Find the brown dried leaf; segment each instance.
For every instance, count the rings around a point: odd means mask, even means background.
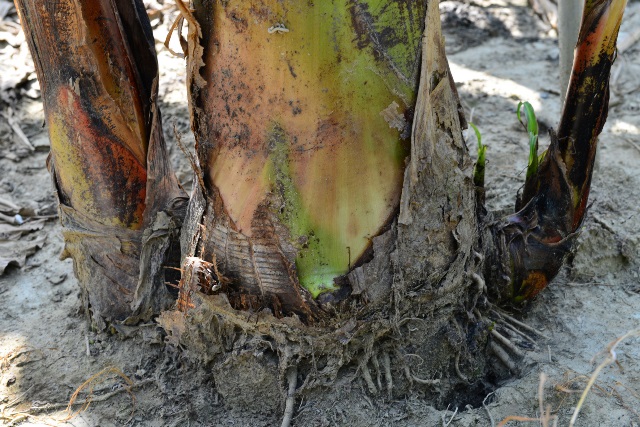
[[[25,265],[27,256],[33,255],[36,251],[42,247],[46,239],[46,236],[40,236],[33,240],[29,241],[0,240],[0,275],[3,275],[6,269],[10,265],[21,267]]]
[[[7,241],[17,241],[23,236],[31,232],[39,230],[43,228],[45,220],[41,219],[41,220],[30,221],[20,225],[14,225],[10,224],[0,223],[0,243]]]
[[[6,268],[10,265],[14,265],[20,267],[24,266],[27,257],[35,253],[44,243],[46,236],[40,236],[30,240],[20,240],[25,236],[31,232],[40,230],[44,227],[45,219],[31,221],[18,225],[0,222],[0,275],[4,274]]]

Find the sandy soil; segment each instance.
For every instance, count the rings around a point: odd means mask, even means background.
[[[7,200],[46,220],[42,229],[21,236],[23,243],[46,237],[46,243],[19,268],[10,266],[0,278],[0,422],[4,425],[134,426],[279,425],[282,412],[254,414],[227,413],[206,368],[190,360],[185,351],[162,344],[163,333],[154,323],[116,335],[96,334],[88,328],[80,308],[79,293],[70,262],[57,260],[62,248],[60,228],[54,217],[55,206],[45,162],[49,146],[37,83],[23,37],[14,26],[16,15],[10,12],[0,27],[0,200]],[[544,334],[535,336],[536,345],[527,350],[519,377],[502,382],[477,408],[460,401],[443,411],[425,405],[420,387],[404,399],[379,403],[368,398],[360,381],[345,382],[344,391],[331,407],[298,401],[293,425],[410,426],[492,426],[509,416],[539,417],[541,400],[558,419],[558,425],[567,426],[580,395],[596,366],[605,360],[608,344],[640,326],[640,212],[640,42],[620,55],[614,70],[610,116],[601,139],[601,150],[592,190],[592,206],[581,235],[578,251],[560,277],[523,313],[524,322]],[[522,185],[527,158],[526,137],[514,114],[518,100],[528,100],[536,109],[543,129],[556,125],[559,116],[558,57],[556,34],[528,9],[524,0],[479,0],[470,2],[442,1],[443,23],[452,71],[469,118],[482,130],[483,140],[489,147],[487,176],[488,204],[492,210],[512,210],[516,190]],[[640,426],[640,341],[637,336],[625,339],[616,349],[617,361],[601,370],[575,426]],[[190,187],[191,174],[172,136],[174,124],[188,146],[194,143],[189,131],[183,62],[157,44],[162,73],[160,91],[165,129],[180,180]],[[160,2],[150,2],[159,13],[153,22],[157,40],[163,40],[176,11]],[[640,3],[630,3],[622,34],[640,26]],[[87,380],[75,403],[82,403],[92,389],[93,403],[87,408],[75,404],[73,419],[65,410],[74,393]],[[29,150],[8,122],[11,116],[35,149]],[[507,425],[536,425],[540,422],[511,422]]]

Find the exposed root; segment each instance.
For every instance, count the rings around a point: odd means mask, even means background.
[[[510,331],[518,335],[523,338],[529,342],[534,346],[537,346],[537,343],[533,338],[521,331],[516,328],[509,323],[501,319],[497,322],[502,326],[503,326]]]
[[[464,382],[468,384],[470,383],[468,379],[461,371],[459,365],[461,353],[456,354],[455,365],[455,370],[458,377]]]
[[[105,369],[94,375],[77,388],[68,403],[55,403],[38,406],[33,406],[27,410],[18,411],[14,411],[10,408],[22,402],[21,397],[17,398],[0,408],[0,420],[8,421],[11,426],[28,419],[34,419],[39,422],[38,414],[65,409],[69,415],[63,419],[55,420],[61,422],[66,422],[68,421],[87,409],[91,403],[106,401],[123,392],[128,392],[135,403],[135,399],[131,391],[156,381],[153,378],[134,383],[118,369],[113,367]],[[124,379],[127,385],[110,392],[96,396],[93,394],[93,390],[96,385],[104,381],[103,377],[109,374],[114,374]],[[83,400],[78,399],[79,394],[86,388],[90,389],[87,397]],[[70,410],[75,406],[82,406],[79,410],[73,413]],[[43,420],[42,424],[50,425]]]
[[[517,366],[509,354],[500,346],[496,342],[492,341],[489,345],[491,351],[500,361],[504,366],[508,368],[511,373],[515,373],[518,372]]]
[[[371,394],[375,395],[379,392],[378,391],[374,382],[372,378],[371,373],[368,366],[368,361],[364,361],[366,362],[361,363],[360,368],[363,377],[367,385],[368,389]]]
[[[451,417],[447,423],[446,418],[446,413],[448,410],[444,412],[442,416],[442,425],[443,427],[447,427],[450,425],[457,414],[458,412],[458,408],[456,407]]]
[[[28,355],[34,352],[39,353],[44,358],[44,353],[39,349],[31,349],[24,346],[20,346],[10,352],[4,356],[0,357],[0,372],[4,371],[10,367],[13,361],[23,355]],[[24,364],[28,362],[21,362]]]
[[[414,378],[408,365],[405,364],[403,370],[406,378],[410,385],[413,385],[414,381]]]
[[[385,379],[387,387],[388,397],[389,400],[392,400],[393,382],[390,361],[390,357],[388,352],[384,351],[382,354],[382,365],[384,369]]]
[[[487,290],[486,283],[483,277],[478,274],[474,272],[469,274],[471,275],[470,276],[474,282],[478,287],[479,290],[486,293]]]
[[[435,386],[440,384],[440,379],[428,380],[422,379],[412,374],[411,376],[412,380],[419,384],[426,385]]]
[[[492,310],[492,313],[498,317],[498,319],[502,319],[510,323],[515,326],[519,327],[541,337],[546,339],[550,339],[550,337],[544,334],[538,330],[516,319],[504,312],[500,311]]]
[[[123,392],[131,393],[133,390],[155,382],[155,380],[149,378],[136,383],[133,383],[127,387],[122,387],[111,392],[103,394],[97,396],[93,395],[89,398],[89,397],[83,401],[75,401],[67,403],[57,403],[47,404],[40,406],[35,406],[30,409],[29,413],[33,414],[52,411],[57,409],[68,408],[79,405],[86,405],[88,400],[89,403],[104,402]]]
[[[297,385],[297,368],[294,364],[294,366],[290,368],[287,376],[288,384],[288,391],[285,405],[285,409],[282,423],[280,427],[289,427],[293,418],[295,402],[295,393]]]
[[[406,378],[410,385],[413,385],[413,383],[417,383],[422,385],[435,386],[439,385],[441,381],[440,379],[429,380],[423,379],[418,377],[413,374],[410,367],[405,362],[403,365],[403,370]],[[409,356],[414,356],[421,360],[418,366],[422,364],[424,360],[420,356],[413,354],[406,354],[404,357]],[[398,358],[404,359],[402,355],[398,354]]]
[[[481,321],[488,320],[495,325],[490,330],[491,341],[489,345],[489,351],[495,355],[502,364],[512,373],[516,373],[519,371],[517,362],[525,357],[525,350],[531,351],[535,349],[537,345],[536,341],[527,334],[521,331],[519,328],[524,329],[546,338],[542,333],[531,327],[517,320],[503,312],[492,309],[490,311],[489,319],[485,319],[482,313],[478,309],[474,309],[473,314]],[[456,366],[456,371],[460,377],[459,366]],[[497,371],[501,371],[501,368],[495,367]],[[524,341],[517,339],[521,337]]]
[[[9,422],[10,427],[17,424],[30,419],[37,422],[42,421],[37,425],[49,425],[48,419],[42,419],[36,415],[40,413],[52,411],[69,407],[70,403],[56,403],[40,406],[35,406],[26,411],[13,412],[11,409],[7,410],[9,405],[3,407],[0,413],[0,420]],[[142,387],[148,384],[156,381],[152,379],[146,379],[127,387],[123,387],[111,392],[96,396],[91,397],[90,403],[103,402],[123,392],[131,393],[133,389]],[[71,403],[71,406],[82,405],[86,405],[87,401],[77,402]],[[55,420],[62,422],[69,420],[66,418],[61,420]],[[80,410],[86,409],[86,407]]]
[[[12,400],[5,404],[0,405],[0,421],[3,421],[3,424],[8,424],[11,426],[15,425],[29,418],[31,414],[21,411],[14,411],[12,408],[18,405],[23,401],[23,397],[34,387],[32,386],[26,391],[21,393],[16,397]]]
[[[250,354],[257,354],[259,349],[266,348],[277,355],[281,381],[286,382],[292,365],[296,365],[299,371],[304,368],[305,380],[299,378],[295,393],[298,404],[300,397],[314,392],[317,388],[334,384],[339,368],[347,366],[356,367],[356,372],[352,379],[361,384],[366,395],[372,399],[392,399],[399,386],[445,393],[449,391],[450,383],[443,378],[432,376],[417,366],[428,361],[424,354],[406,354],[407,348],[398,346],[393,338],[395,322],[372,323],[371,331],[359,330],[355,333],[355,326],[348,322],[329,332],[310,328],[311,336],[303,339],[295,319],[278,319],[266,310],[258,313],[249,320],[244,311],[233,309],[222,292],[204,296],[201,290],[197,290],[190,296],[190,303],[196,307],[189,310],[188,315],[177,312],[165,312],[158,320],[174,343],[186,346],[203,345],[225,352],[237,351],[248,354],[247,360],[253,364]],[[461,379],[465,380],[465,353],[461,352],[458,362]],[[204,322],[211,323],[211,335],[198,335],[203,330],[198,328]],[[287,357],[287,349],[296,356],[297,362]],[[316,359],[317,352],[327,354],[321,361]],[[295,425],[294,416],[300,413],[295,408],[290,422]],[[287,395],[282,398],[292,406],[291,397]],[[233,366],[233,370],[245,366],[243,362]],[[403,374],[407,379],[394,377],[394,375]],[[252,405],[242,400],[243,405]],[[208,315],[215,310],[215,316]],[[426,321],[423,317],[415,320]],[[342,343],[337,348],[334,343]],[[193,330],[198,333],[186,333]]]
[[[492,308],[489,320],[495,324],[495,327],[491,329],[490,334],[492,341],[489,346],[489,349],[510,372],[514,373],[518,372],[517,360],[525,358],[525,351],[531,351],[536,348],[537,342],[529,335],[521,330],[523,330],[548,339],[543,333],[501,311]],[[483,316],[477,309],[474,313],[478,316]]]
[[[128,386],[122,389],[129,393],[134,402],[135,398],[131,392],[131,387],[134,383],[120,369],[113,367],[108,367],[92,376],[79,386],[72,395],[67,406],[67,411],[69,415],[63,421],[69,421],[81,413],[87,410],[91,403],[97,399],[93,394],[93,390],[97,384],[104,382],[107,379],[101,379],[109,374],[115,374],[124,380]],[[71,408],[74,406],[79,395],[85,388],[88,388],[88,395],[82,404],[82,406],[77,412],[71,412]]]
[[[476,307],[478,300],[480,296],[487,295],[487,288],[486,283],[483,277],[482,277],[476,273],[470,273],[470,277],[477,286],[476,294],[474,296],[471,308],[472,307]]]
[[[9,423],[9,426],[13,426],[26,420],[29,419],[30,415],[25,413],[15,413],[7,415],[6,414],[5,416],[4,411],[0,414],[0,420],[4,421]]]
[[[371,358],[371,360],[376,370],[376,378],[377,386],[379,390],[382,390],[381,372],[380,365],[379,361],[376,354],[374,353]]]
[[[521,350],[517,348],[515,344],[501,334],[495,329],[492,329],[490,333],[491,333],[492,337],[503,346],[505,347],[512,353],[522,359],[525,355]]]

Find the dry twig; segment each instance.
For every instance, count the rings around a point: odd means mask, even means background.
[[[517,416],[509,416],[505,418],[499,423],[497,427],[504,427],[510,421],[532,422],[536,422],[540,423],[542,427],[556,427],[558,419],[556,415],[551,415],[552,412],[550,404],[545,407],[544,402],[544,385],[547,379],[547,375],[541,372],[538,389],[538,395],[540,415],[538,418],[533,418]],[[552,420],[554,422],[550,424]]]
[[[581,409],[591,388],[592,388],[601,371],[606,367],[617,361],[616,347],[627,338],[636,336],[640,336],[640,329],[635,329],[618,338],[611,343],[607,348],[608,355],[602,363],[595,369],[588,382],[579,400],[569,424],[569,427],[573,427],[577,419]]]
[[[442,416],[442,425],[443,427],[447,427],[450,425],[457,414],[458,412],[458,408],[456,407],[451,417],[447,423],[446,418],[445,420],[446,412],[448,412],[448,408]]]
[[[92,376],[79,386],[72,395],[67,405],[67,409],[66,410],[69,415],[62,421],[68,421],[74,418],[82,412],[86,411],[92,402],[97,401],[106,400],[116,394],[123,390],[127,391],[135,402],[133,394],[131,392],[131,388],[134,384],[120,369],[113,367],[107,367]],[[108,374],[114,374],[122,378],[128,386],[119,390],[97,397],[93,396],[93,391],[96,385],[104,382]],[[88,388],[88,394],[83,403],[77,402],[78,396],[85,388]],[[72,412],[72,407],[79,404],[83,405],[77,412]],[[50,405],[47,409],[53,409]]]
[[[494,394],[494,392],[490,392],[483,400],[482,405],[486,412],[490,420],[491,426],[491,427],[495,427],[495,423],[494,419],[490,410],[486,404],[487,399]]]

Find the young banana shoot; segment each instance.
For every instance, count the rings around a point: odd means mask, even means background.
[[[585,215],[598,139],[607,117],[610,69],[615,58],[617,37],[627,0],[586,0],[569,88],[557,132],[550,131],[551,142],[548,150],[537,167],[537,129],[532,111],[524,103],[531,148],[526,182],[521,201],[517,205],[517,211],[493,229],[494,239],[497,249],[492,256],[487,273],[494,284],[493,291],[497,300],[520,302],[532,298],[539,293],[560,270],[565,256],[572,250],[576,235]]]

